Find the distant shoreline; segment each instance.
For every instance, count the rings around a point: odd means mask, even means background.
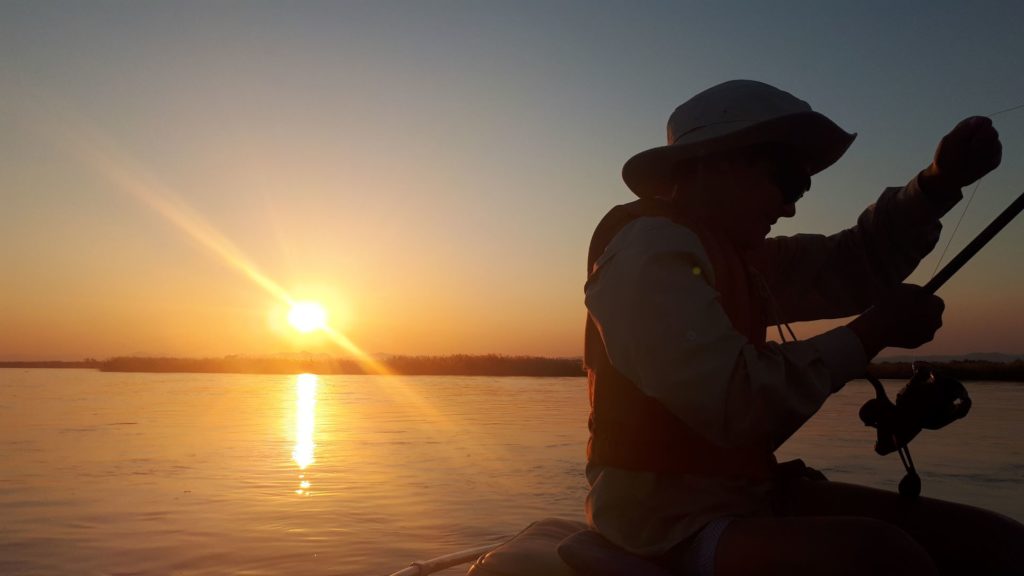
[[[91,369],[106,372],[278,374],[312,373],[322,375],[342,374],[353,375],[384,373],[399,375],[451,375],[565,377],[585,376],[581,358],[554,358],[527,356],[481,355],[448,355],[444,356],[395,356],[363,362],[350,359],[317,357],[288,357],[230,356],[219,358],[117,357],[104,360],[88,359],[81,361],[0,361],[0,368],[52,368]]]
[[[120,357],[103,360],[91,359],[77,361],[0,361],[0,368],[90,369],[107,372],[168,373],[294,374],[299,373],[358,375],[379,373],[372,366],[349,359],[315,357],[299,358],[229,356],[221,358]],[[581,377],[586,375],[581,358],[553,358],[528,356],[479,355],[449,355],[445,356],[393,356],[372,362],[389,374],[412,376],[427,375],[446,376],[478,376]],[[980,360],[955,360],[928,363],[955,378],[966,381],[991,381],[1024,382],[1024,361],[1000,362]],[[881,361],[870,365],[871,374],[883,379],[909,379],[912,374],[912,362]]]

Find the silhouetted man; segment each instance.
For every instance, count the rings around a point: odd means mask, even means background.
[[[761,82],[738,80],[716,85],[680,105],[668,120],[668,144],[636,154],[623,166],[623,180],[641,200],[612,209],[597,228],[591,246],[586,297],[588,316],[586,351],[591,400],[587,512],[590,525],[617,546],[654,560],[680,574],[1020,574],[1024,527],[1008,518],[971,507],[923,498],[910,504],[893,493],[818,479],[801,466],[782,474],[772,453],[847,382],[864,374],[868,362],[885,347],[915,348],[931,340],[941,324],[943,301],[903,282],[938,241],[941,217],[962,198],[961,189],[998,166],[1002,150],[997,134],[988,118],[968,117],[942,139],[931,165],[902,187],[888,189],[858,217],[856,225],[837,234],[765,238],[778,219],[795,216],[795,204],[810,187],[811,177],[840,159],[855,137],[796,97]],[[766,342],[766,327],[788,322],[855,316],[849,324],[801,341]]]

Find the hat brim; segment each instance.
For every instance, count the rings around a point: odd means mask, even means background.
[[[761,122],[735,122],[709,126],[684,135],[674,144],[648,149],[633,156],[623,165],[622,178],[631,191],[641,198],[670,194],[674,185],[674,168],[681,161],[764,143],[778,142],[790,145],[803,160],[811,176],[834,164],[847,150],[857,135],[847,133],[825,116],[816,112],[809,111],[784,116]]]

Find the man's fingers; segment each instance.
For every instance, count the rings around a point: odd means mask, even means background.
[[[934,164],[939,172],[946,175],[950,181],[961,187],[973,183],[1000,165],[1002,154],[1002,145],[999,139],[999,135],[990,118],[982,116],[972,116],[963,120],[948,134],[942,139],[936,152]]]
[[[990,118],[985,116],[973,116],[969,118],[975,126],[981,128],[988,127],[992,127],[992,122]]]
[[[978,131],[974,133],[971,140],[971,144],[976,147],[983,147],[992,146],[999,142],[998,132],[994,128],[990,128]]]

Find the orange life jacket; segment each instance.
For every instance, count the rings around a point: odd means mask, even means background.
[[[585,337],[585,365],[587,369],[591,410],[589,418],[590,437],[587,449],[588,462],[631,470],[683,472],[719,476],[767,477],[776,463],[768,440],[763,446],[726,449],[710,442],[674,415],[662,404],[646,394],[611,365],[602,338],[594,321],[588,313]],[[699,235],[710,259],[722,305],[735,328],[757,346],[764,346],[766,323],[762,303],[755,295],[743,257],[725,243],[717,242],[697,224],[683,221],[667,201],[659,199],[641,199],[612,209],[601,221],[594,233],[588,255],[588,278],[593,274],[595,264],[615,235],[629,222],[644,216],[663,216],[685,225]]]

